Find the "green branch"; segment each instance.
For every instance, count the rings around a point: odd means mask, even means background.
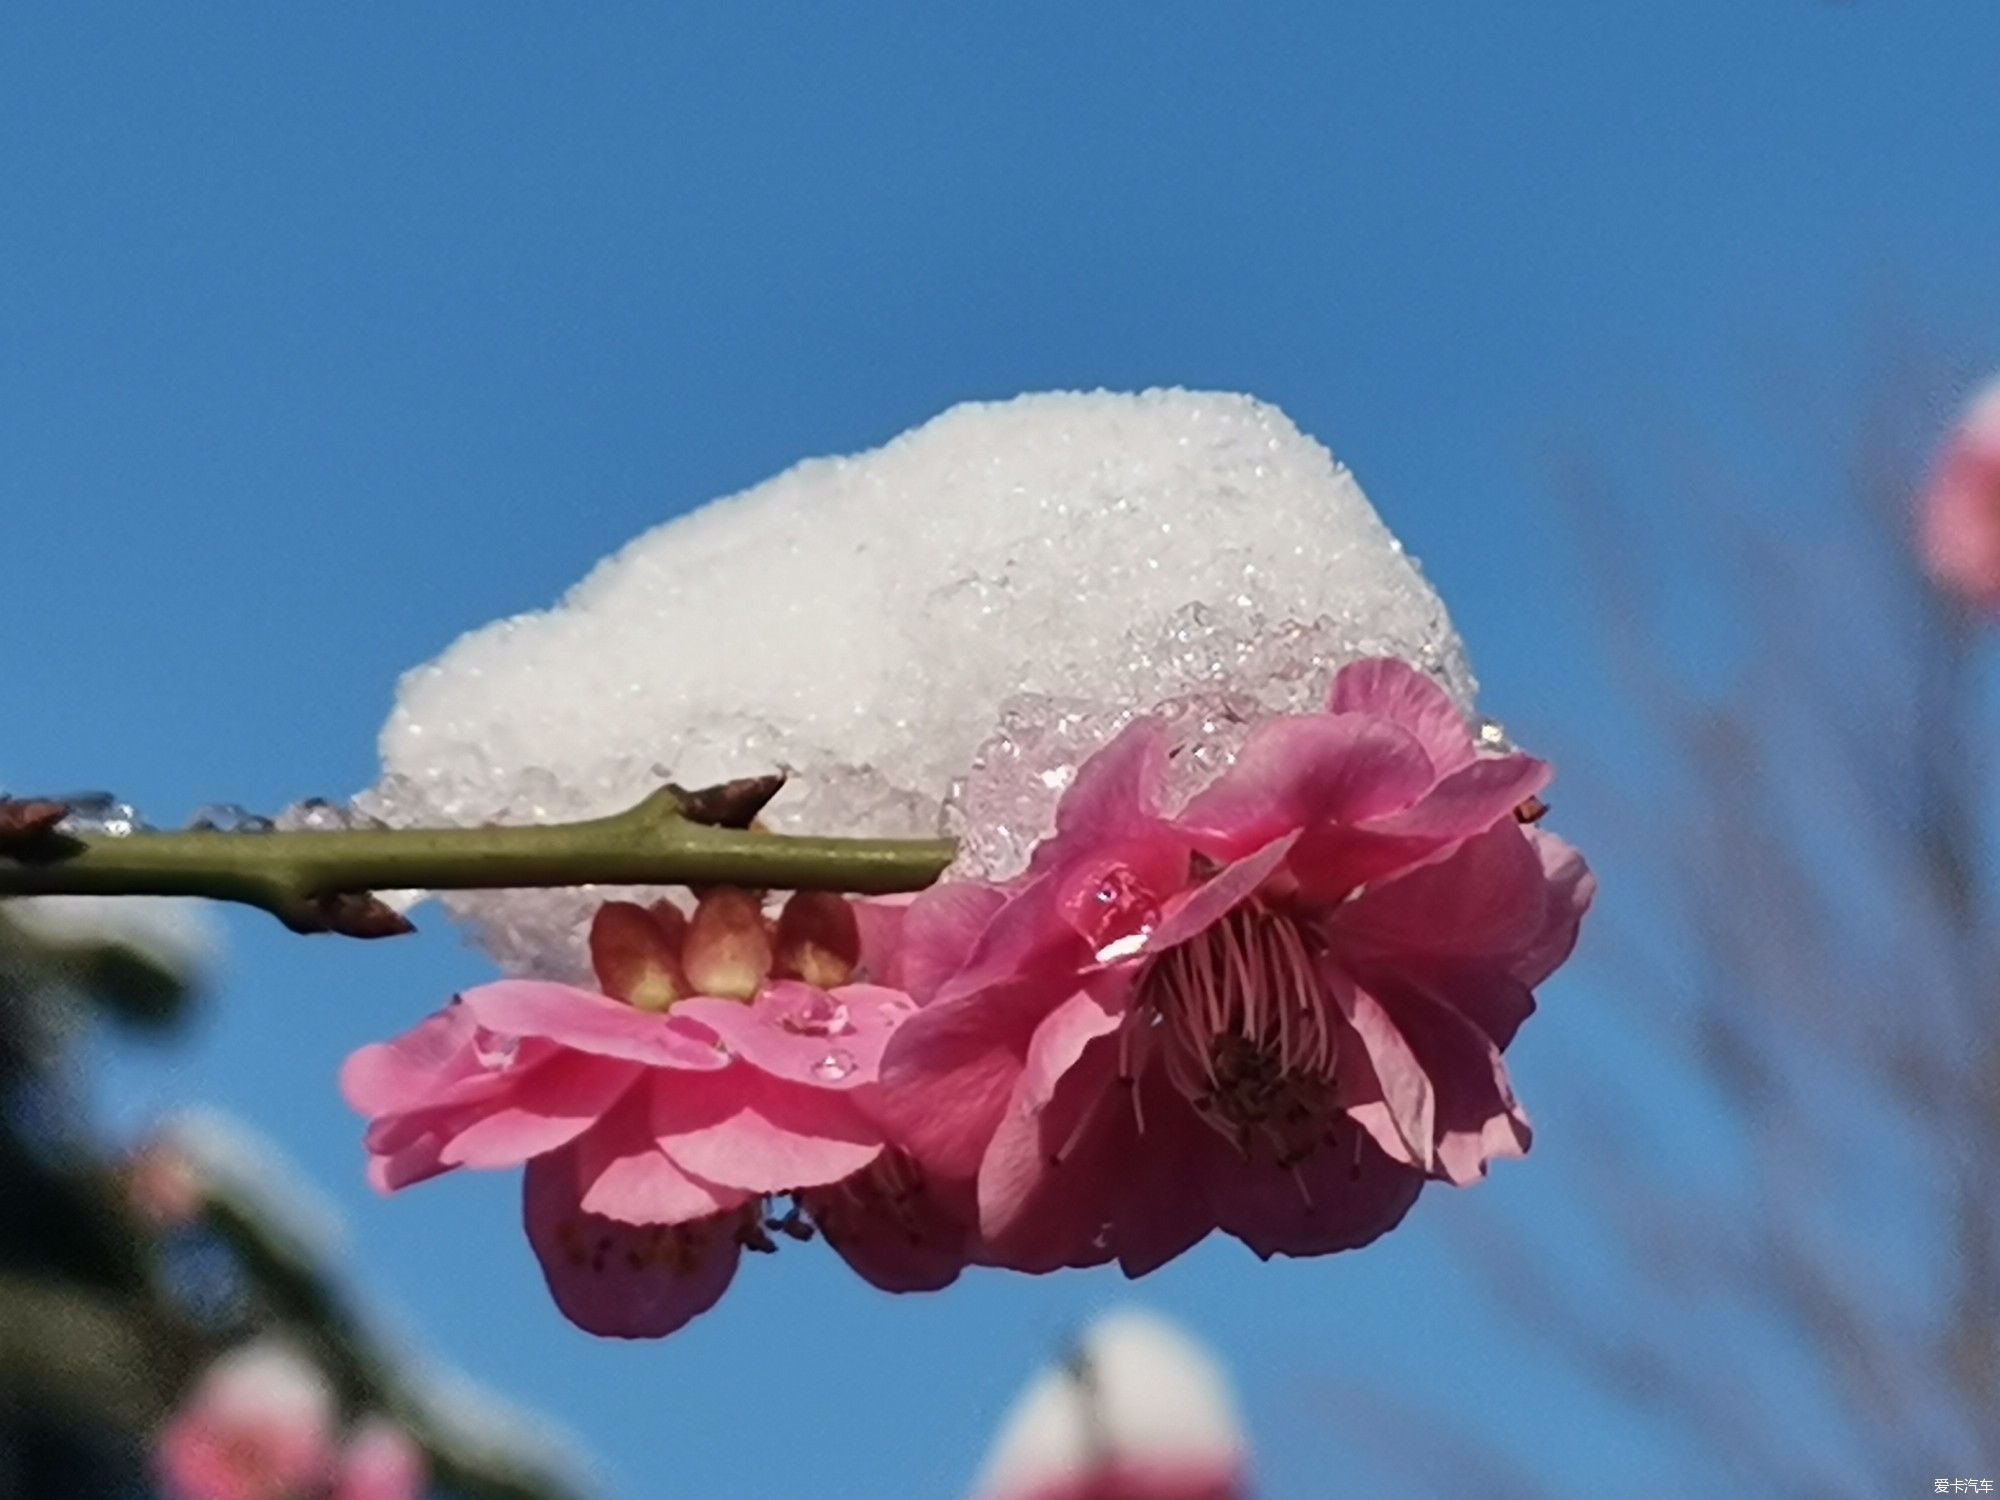
[[[72,836],[62,832],[47,803],[0,804],[0,897],[50,894],[191,896],[243,903],[267,910],[297,931],[380,937],[410,930],[408,923],[369,894],[374,891],[576,887],[586,885],[718,885],[878,894],[922,889],[940,876],[956,852],[949,840],[887,840],[782,836],[743,827],[782,782],[770,776],[695,792],[665,787],[624,812],[603,818],[545,826],[246,833],[203,831]]]

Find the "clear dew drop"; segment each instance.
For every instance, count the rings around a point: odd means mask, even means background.
[[[273,831],[275,825],[271,819],[252,812],[239,804],[229,803],[206,804],[197,809],[187,826],[190,831],[204,831],[238,833],[264,833]]]
[[[376,821],[345,805],[327,799],[314,797],[301,800],[283,809],[274,820],[277,830],[291,832],[339,832],[360,827],[377,826]]]
[[[837,1037],[851,1034],[855,1029],[847,1004],[821,992],[783,1017],[781,1025],[794,1034],[819,1037]]]
[[[1147,892],[1127,871],[1120,869],[1108,873],[1092,893],[1098,920],[1094,923],[1098,945],[1094,953],[1099,962],[1111,962],[1138,952],[1144,947],[1159,918],[1159,911]]]
[[[811,1072],[815,1078],[829,1082],[837,1082],[846,1078],[854,1071],[856,1065],[853,1056],[844,1049],[835,1048],[812,1065]]]
[[[484,1068],[497,1071],[506,1068],[514,1061],[519,1049],[519,1039],[511,1036],[494,1034],[480,1037],[475,1043],[475,1055]]]
[[[153,830],[133,805],[105,792],[68,793],[51,799],[65,803],[71,811],[59,826],[62,833],[122,837]]]
[[[1150,922],[1135,930],[1124,934],[1098,948],[1093,955],[1098,962],[1109,963],[1137,954],[1144,949],[1154,927]]]

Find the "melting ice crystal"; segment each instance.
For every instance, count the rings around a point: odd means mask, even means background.
[[[1443,605],[1344,467],[1275,408],[1241,395],[1162,391],[1042,394],[956,407],[872,453],[812,461],[654,528],[599,565],[558,607],[480,628],[405,678],[381,744],[385,778],[356,805],[394,825],[528,822],[604,814],[628,805],[666,776],[694,786],[784,766],[794,778],[768,815],[781,831],[961,837],[961,868],[1000,877],[1020,869],[1077,764],[1137,711],[1162,712],[1174,723],[1180,791],[1215,773],[1256,718],[1317,705],[1339,665],[1391,653],[1431,673],[1470,711],[1476,685]],[[453,894],[447,903],[504,966],[554,976],[582,975],[588,914],[604,893],[527,891]]]

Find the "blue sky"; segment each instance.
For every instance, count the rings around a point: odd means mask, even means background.
[[[1619,451],[1662,413],[1762,473],[1775,430],[1865,379],[1871,331],[1901,319],[1989,355],[2000,332],[1998,10],[1987,0],[1703,0],[1677,4],[1089,5],[17,5],[0,14],[0,501],[7,546],[0,774],[23,787],[113,786],[167,821],[218,798],[261,806],[363,786],[396,675],[477,623],[548,602],[597,558],[653,522],[814,454],[869,446],[961,399],[1052,387],[1213,385],[1270,398],[1346,458],[1447,596],[1487,681],[1487,706],[1536,747],[1616,761],[1573,548],[1548,493],[1551,454]],[[966,1479],[1005,1398],[1065,1330],[1128,1291],[1113,1277],[981,1278],[936,1299],[885,1299],[812,1252],[754,1265],[721,1311],[661,1346],[591,1343],[547,1307],[504,1178],[449,1180],[388,1203],[369,1196],[332,1068],[347,1048],[405,1025],[486,969],[445,930],[369,948],[303,940],[234,916],[228,981],[188,1046],[107,1055],[100,1090],[121,1119],[207,1097],[268,1128],[342,1206],[371,1289],[439,1350],[578,1431],[620,1495],[950,1496]],[[1436,1191],[1395,1238],[1356,1257],[1261,1268],[1231,1243],[1206,1247],[1135,1290],[1212,1341],[1238,1371],[1274,1500],[1384,1492],[1392,1477],[1333,1420],[1353,1386],[1454,1416],[1563,1494],[1662,1494],[1707,1484],[1663,1432],[1566,1376],[1488,1306],[1453,1257],[1454,1225],[1478,1208]],[[1499,1209],[1563,1222],[1565,1069],[1621,1069],[1620,1085],[1685,1103],[1692,1094],[1606,1025],[1584,958],[1516,1048],[1516,1076],[1551,1148],[1475,1191]],[[1683,1161],[1713,1146],[1688,1108],[1670,1154]],[[1664,485],[1652,521],[1691,559]],[[1591,847],[1586,808],[1563,829]]]

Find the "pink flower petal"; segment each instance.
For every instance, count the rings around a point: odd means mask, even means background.
[[[890,896],[854,899],[852,903],[861,941],[860,976],[866,979],[900,988],[907,988],[897,971],[905,944],[905,924],[915,897],[913,893]]]
[[[471,1058],[477,1024],[468,1010],[453,1004],[421,1021],[417,1026],[388,1042],[366,1045],[348,1056],[339,1073],[339,1086],[346,1101],[356,1111],[370,1116],[405,1108],[427,1095],[443,1076],[477,1065]]]
[[[545,1042],[530,1042],[489,1050],[485,1044],[495,1039],[474,1027],[475,1039],[441,1071],[428,1077],[408,1072],[393,1076],[397,1090],[407,1090],[401,1109],[385,1109],[371,1120],[363,1138],[372,1158],[368,1177],[380,1191],[393,1191],[452,1169],[459,1160],[443,1155],[448,1144],[487,1117],[511,1109],[544,1067],[577,1057]],[[381,1105],[392,1104],[394,1091],[377,1091],[372,1097]]]
[[[1459,844],[1513,818],[1515,808],[1546,787],[1551,774],[1548,764],[1523,755],[1482,759],[1448,776],[1413,807],[1354,826],[1334,825],[1305,830],[1290,865],[1304,899],[1332,905],[1360,886],[1406,872],[1452,852]]]
[[[1009,898],[999,888],[971,882],[948,881],[921,892],[908,908],[902,931],[902,946],[888,977],[920,1003],[928,1003],[943,982],[961,970],[982,933]]]
[[[683,1171],[660,1148],[656,1118],[656,1095],[675,1080],[670,1078],[632,1090],[598,1124],[578,1139],[572,1152],[576,1181],[582,1190],[580,1204],[585,1212],[632,1225],[687,1223],[741,1206],[753,1196],[749,1192],[706,1182]]]
[[[1146,839],[1158,824],[1158,809],[1167,769],[1167,730],[1158,719],[1140,717],[1124,728],[1112,741],[1086,759],[1058,805],[1055,836],[1042,842],[1029,866],[1031,874],[1043,874],[1063,857],[1061,850],[1074,845],[1105,847]]]
[[[883,1054],[880,1091],[870,1104],[890,1138],[921,1163],[931,1176],[968,1181],[976,1176],[985,1147],[1012,1095],[1037,1023],[1074,989],[1046,992],[1028,984],[928,1006],[901,1024]]]
[[[994,1133],[978,1182],[980,1223],[991,1263],[1033,1273],[1118,1260],[1128,1276],[1144,1275],[1187,1250],[1215,1228],[1215,1219],[1189,1167],[1218,1138],[1171,1088],[1158,1068],[1141,1068],[1129,1079],[1121,1073],[1119,1040],[1107,1036],[1090,1044],[1043,1108],[1031,1108],[1019,1094]]]
[[[884,1144],[879,1128],[843,1094],[784,1081],[741,1064],[720,1075],[681,1075],[656,1085],[654,1123],[662,1148],[677,1166],[693,1176],[728,1187],[769,1194],[835,1182],[869,1165]]]
[[[1133,1112],[1133,1149],[1116,1165],[1116,1199],[1111,1240],[1122,1272],[1131,1279],[1146,1275],[1189,1250],[1218,1227],[1207,1197],[1191,1174],[1191,1165],[1210,1149],[1215,1133],[1184,1104],[1158,1067],[1142,1070],[1137,1085],[1139,1100]]]
[[[1072,971],[1089,960],[1094,947],[1068,917],[1068,912],[1078,904],[1080,884],[1095,889],[1116,865],[1108,860],[1085,875],[1070,866],[1030,880],[998,907],[955,972],[924,1003],[929,1008],[954,1002],[999,985],[1016,985],[1036,975]]]
[[[1597,882],[1578,851],[1559,838],[1532,827],[1525,832],[1543,868],[1545,884],[1544,926],[1515,958],[1513,972],[1523,985],[1538,986],[1570,957],[1578,938],[1581,923],[1596,894]]]
[[[499,1106],[478,1116],[458,1130],[442,1148],[439,1159],[446,1165],[486,1168],[513,1166],[568,1144],[597,1120],[645,1071],[633,1064],[585,1054],[569,1054],[538,1066]]]
[[[1409,807],[1434,786],[1435,774],[1425,748],[1408,730],[1387,721],[1351,716],[1311,715],[1273,719],[1255,729],[1235,762],[1215,783],[1194,798],[1174,822],[1195,837],[1204,851],[1220,859],[1238,859],[1293,831],[1328,824],[1347,825],[1392,814]]]
[[[1284,862],[1300,836],[1295,831],[1276,838],[1262,848],[1227,865],[1199,885],[1183,901],[1169,907],[1169,914],[1145,941],[1145,952],[1160,952],[1193,939],[1258,893]]]
[[[633,1226],[584,1212],[580,1206],[573,1153],[562,1152],[534,1159],[525,1170],[523,1220],[556,1306],[574,1323],[591,1333],[618,1338],[660,1337],[674,1331],[717,1302],[733,1278],[741,1256],[736,1212],[680,1226]]]
[[[828,992],[792,980],[769,983],[751,1005],[700,996],[676,1006],[676,1015],[702,1023],[737,1057],[768,1074],[815,1088],[845,1090],[875,1083],[882,1054],[897,1025],[915,1010],[903,993],[871,985],[848,985]]]
[[[594,992],[545,981],[507,980],[466,991],[460,1002],[483,1027],[509,1036],[546,1038],[576,1050],[661,1067],[692,1070],[715,1070],[726,1066],[728,1059],[693,1031],[668,1016],[641,1011]]]
[[[1448,840],[1468,838],[1511,816],[1520,803],[1546,789],[1553,775],[1549,763],[1526,755],[1512,754],[1481,759],[1444,777],[1421,801],[1401,812],[1373,819],[1368,826],[1379,834]]]
[[[1492,1158],[1524,1156],[1532,1140],[1528,1123],[1514,1096],[1500,1052],[1484,1032],[1455,1010],[1417,989],[1381,996],[1435,1088],[1438,1132],[1437,1166],[1443,1178],[1463,1187],[1483,1177]]]
[[[389,1194],[440,1175],[454,1169],[439,1158],[446,1136],[434,1132],[411,1137],[371,1153],[366,1169],[367,1180],[377,1192]]]
[[[1436,680],[1395,658],[1377,658],[1348,665],[1335,677],[1327,706],[1335,714],[1366,714],[1390,720],[1412,733],[1425,749],[1439,777],[1471,763],[1477,756],[1476,744],[1463,714]]]
[[[1414,1202],[1425,1180],[1421,1172],[1393,1161],[1357,1129],[1292,1168],[1243,1161],[1217,1140],[1201,1170],[1222,1227],[1262,1257],[1316,1255],[1359,1248],[1396,1226]]]
[[[1016,1105],[1033,1113],[1047,1106],[1063,1076],[1075,1065],[1089,1043],[1118,1029],[1124,1019],[1124,1005],[1114,1002],[1108,1005],[1097,993],[1085,988],[1054,1008],[1034,1031],[1017,1088]]]
[[[1032,1108],[1018,1089],[994,1131],[978,1176],[979,1231],[996,1265],[1039,1274],[1064,1267],[1100,1264],[1111,1258],[1112,1193],[1119,1162],[1129,1158],[1134,1127],[1129,1097],[1116,1080],[1116,1041],[1106,1037],[1094,1043],[1061,1081],[1045,1108]]]
[[[869,1167],[836,1184],[805,1190],[799,1198],[828,1244],[863,1278],[880,1289],[895,1292],[939,1290],[955,1281],[963,1268],[979,1259],[977,1240],[971,1228],[976,1212],[969,1183],[956,1184],[933,1181],[900,1152],[887,1151]]]
[[[1539,938],[1548,924],[1549,896],[1541,859],[1523,829],[1509,819],[1461,843],[1448,857],[1370,887],[1334,912],[1330,925],[1342,954],[1358,960],[1414,955],[1426,960],[1487,957],[1504,965]]]
[[[1387,1011],[1374,996],[1342,979],[1330,986],[1364,1055],[1366,1071],[1373,1081],[1401,1149],[1383,1143],[1390,1155],[1427,1172],[1433,1164],[1437,1102],[1431,1080]],[[1351,1053],[1343,1049],[1342,1072],[1353,1072]]]

